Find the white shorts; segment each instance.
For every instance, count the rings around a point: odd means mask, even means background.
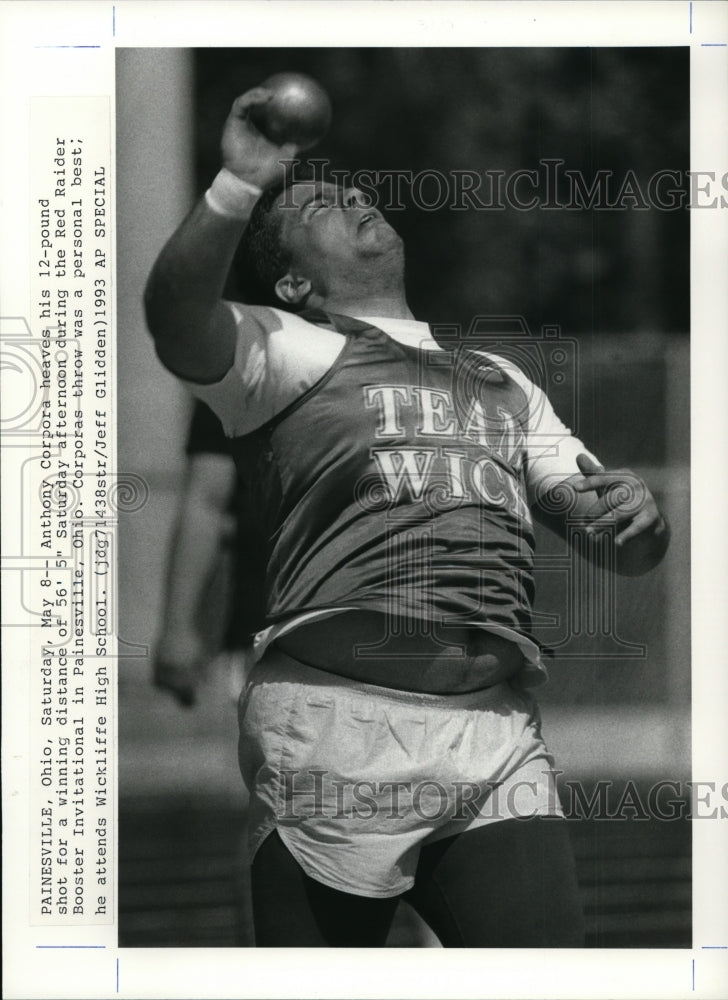
[[[249,841],[251,860],[267,835],[276,827],[288,850],[309,876],[333,888],[363,896],[384,897],[399,895],[412,887],[421,845],[503,819],[545,815],[563,815],[556,791],[553,763],[540,734],[540,714],[532,696],[504,682],[474,693],[447,695],[407,692],[354,681],[303,665],[273,646],[251,673],[239,707],[240,733],[239,756],[242,775],[250,792]]]

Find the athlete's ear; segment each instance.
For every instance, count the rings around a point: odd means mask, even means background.
[[[308,279],[301,277],[297,277],[289,272],[283,277],[276,282],[275,289],[277,296],[283,301],[290,305],[296,305],[301,303],[309,294],[312,287],[311,283]]]

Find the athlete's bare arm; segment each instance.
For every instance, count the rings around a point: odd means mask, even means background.
[[[223,288],[236,249],[256,199],[255,191],[242,191],[234,214],[226,215],[214,210],[203,197],[163,248],[150,275],[145,294],[147,321],[162,362],[176,374],[192,381],[213,382],[223,377],[233,362],[235,343],[235,325],[231,314],[222,301]],[[226,122],[221,145],[223,167],[240,180],[259,189],[272,186],[282,179],[282,160],[293,160],[298,149],[292,144],[276,145],[263,136],[248,120],[248,110],[271,99],[270,91],[255,87],[236,99]]]
[[[599,531],[609,524],[614,524],[615,540],[615,569],[619,574],[633,576],[642,575],[656,566],[663,558],[668,548],[670,535],[669,525],[659,509],[648,487],[640,477],[628,469],[606,470],[586,455],[578,455],[577,461],[581,474],[570,477],[552,489],[562,494],[556,503],[538,503],[534,509],[541,521],[561,534],[565,533],[566,517],[578,519],[587,533]],[[562,511],[559,515],[548,513],[549,509]]]

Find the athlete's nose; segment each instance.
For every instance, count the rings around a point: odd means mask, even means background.
[[[366,206],[367,200],[361,191],[354,187],[344,189],[342,197],[342,203],[345,208],[361,207]]]

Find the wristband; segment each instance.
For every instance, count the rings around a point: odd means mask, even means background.
[[[223,168],[216,176],[210,188],[205,192],[205,200],[210,208],[219,215],[240,220],[247,220],[253,203],[262,193],[262,189],[253,184],[238,177],[226,168]]]

